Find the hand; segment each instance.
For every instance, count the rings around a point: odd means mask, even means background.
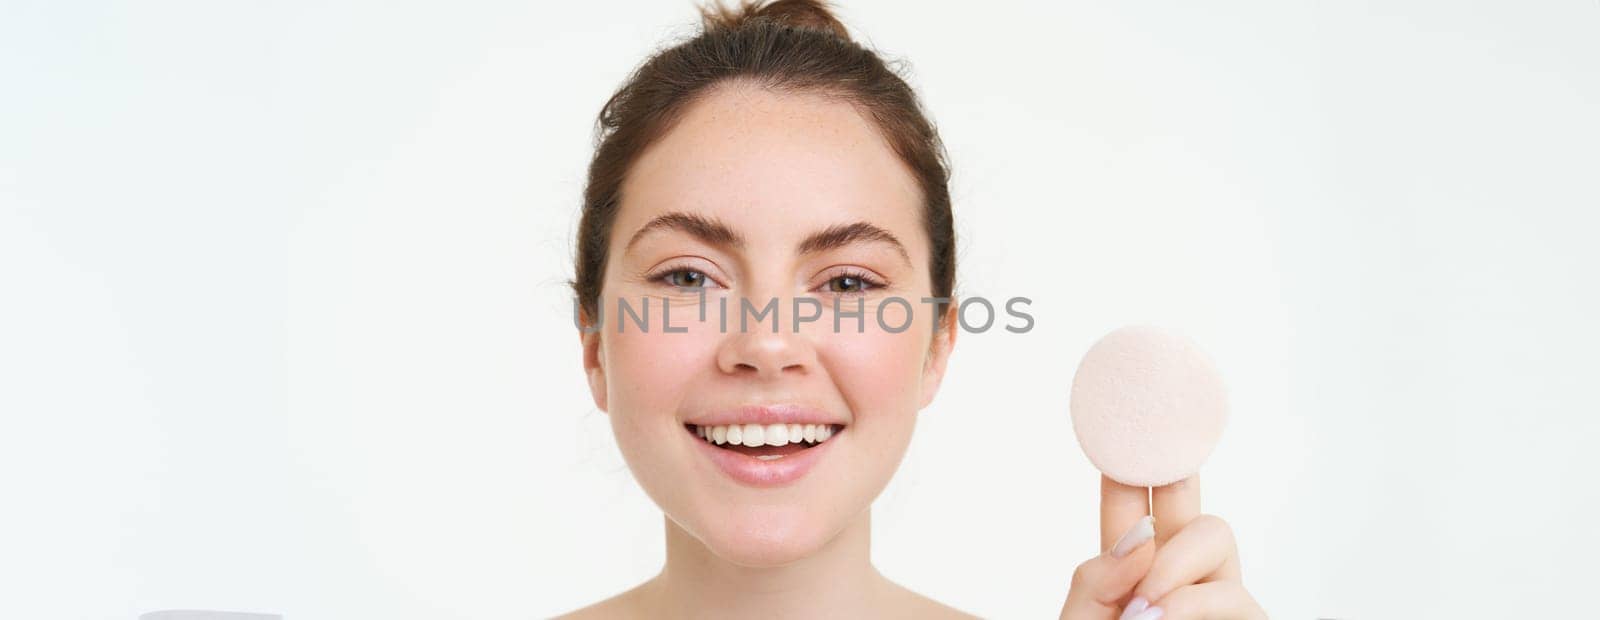
[[[1238,556],[1231,529],[1218,517],[1200,514],[1199,478],[1194,477],[1151,490],[1121,484],[1102,476],[1100,532],[1101,554],[1077,566],[1061,616],[1062,620],[1258,620],[1267,616],[1243,587]]]

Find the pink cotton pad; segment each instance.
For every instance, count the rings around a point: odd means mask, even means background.
[[[1120,328],[1103,337],[1086,352],[1074,376],[1070,404],[1071,419],[1079,444],[1091,462],[1110,479],[1133,486],[1163,486],[1197,473],[1219,438],[1227,417],[1227,393],[1221,377],[1207,355],[1185,336],[1157,327],[1145,325]]]

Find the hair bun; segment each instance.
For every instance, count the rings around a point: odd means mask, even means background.
[[[740,0],[738,7],[733,9],[723,7],[720,0],[715,0],[710,6],[701,8],[702,21],[707,31],[722,29],[737,29],[758,20],[767,20],[778,24],[827,32],[847,41],[852,39],[845,26],[833,15],[826,0],[777,0],[769,3],[765,0]]]

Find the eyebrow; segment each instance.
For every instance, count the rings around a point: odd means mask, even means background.
[[[810,235],[797,246],[798,253],[803,254],[817,253],[845,246],[857,242],[881,242],[892,246],[908,265],[911,263],[908,252],[896,236],[881,227],[865,222],[836,225]]]
[[[677,230],[688,234],[706,243],[717,246],[741,248],[746,244],[743,237],[719,220],[695,214],[680,212],[671,212],[654,218],[636,231],[625,246],[625,250],[630,249],[642,238],[652,231],[661,230]]]
[[[746,245],[745,239],[726,224],[715,218],[684,212],[672,212],[658,216],[639,228],[631,237],[624,249],[630,249],[645,236],[653,231],[672,230],[683,232],[711,245],[726,247],[741,248]],[[797,245],[797,254],[814,254],[860,242],[875,242],[890,245],[909,266],[910,262],[909,254],[902,242],[888,230],[866,222],[832,225],[808,236]]]

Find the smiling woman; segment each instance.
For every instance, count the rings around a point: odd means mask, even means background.
[[[584,323],[599,319],[607,300],[663,300],[668,305],[810,299],[831,311],[843,304],[870,312],[887,298],[949,297],[954,284],[954,247],[944,150],[911,89],[877,55],[853,43],[844,27],[818,2],[789,1],[705,11],[703,33],[648,60],[610,100],[600,114],[601,138],[591,167],[580,229],[574,288]],[[847,615],[963,615],[884,578],[869,562],[869,506],[891,478],[908,445],[917,413],[936,393],[955,339],[949,304],[933,312],[891,311],[893,323],[922,328],[886,331],[866,320],[858,329],[831,330],[831,320],[778,328],[728,330],[690,320],[680,333],[604,329],[582,332],[585,365],[595,405],[608,413],[618,445],[639,484],[666,514],[667,561],[658,577],[575,615],[684,616],[706,613],[705,600],[730,616],[768,616],[780,609],[831,609]]]
[[[895,333],[874,329],[833,333],[822,323],[777,330],[755,329],[725,332],[691,322],[685,334],[601,331],[584,335],[585,357],[595,402],[611,415],[613,430],[634,475],[671,520],[669,527],[697,552],[744,566],[779,567],[805,559],[822,560],[830,546],[867,532],[866,508],[891,477],[910,438],[915,413],[932,399],[944,369],[954,329],[933,330],[932,317],[923,315],[924,328]],[[698,227],[661,227],[610,259],[600,297],[689,299],[702,294],[745,301],[841,295],[875,300],[888,293],[915,298],[933,294],[927,266],[931,248],[918,223],[921,206],[914,184],[870,124],[848,103],[801,93],[777,93],[743,83],[728,83],[703,96],[631,169],[610,238],[615,247],[664,214],[692,212],[728,234],[697,235]],[[728,447],[764,443],[763,428],[776,424],[823,425],[838,433],[792,459],[760,460]],[[910,262],[891,244],[864,238],[807,252],[807,240],[858,220],[906,240]],[[722,447],[697,440],[681,430],[684,425],[729,427]],[[852,571],[835,566],[828,578],[860,582],[865,564]],[[842,594],[862,586],[827,585]]]
[[[877,572],[870,559],[870,507],[900,465],[918,416],[938,392],[961,323],[953,296],[955,265],[948,168],[940,139],[909,86],[874,53],[854,43],[845,28],[817,1],[787,0],[704,11],[704,32],[647,60],[606,104],[599,117],[600,139],[591,165],[579,230],[574,288],[584,366],[594,404],[609,415],[614,437],[636,481],[664,513],[667,558],[659,575],[632,589],[573,613],[577,617],[769,617],[794,616],[941,617],[965,614],[900,586]],[[1124,603],[1146,620],[1164,612],[1133,597],[1133,577],[1152,564],[1152,553],[1133,535],[1082,574],[1101,577],[1075,585],[1064,614],[1076,618],[1113,617]],[[738,303],[739,321],[688,321],[675,329],[665,323],[673,306],[715,304],[725,318],[729,303]],[[1188,554],[1184,569],[1230,558],[1231,542],[1209,533],[1210,552]],[[1116,527],[1169,535],[1176,527],[1149,528],[1149,521],[1118,513]],[[660,300],[664,330],[647,329],[650,299]],[[619,309],[616,330],[597,328],[612,300]],[[771,317],[771,329],[750,327],[746,310],[757,308],[757,323]],[[780,325],[782,299],[796,307],[784,329]],[[809,302],[816,315],[800,315],[801,302]]]

